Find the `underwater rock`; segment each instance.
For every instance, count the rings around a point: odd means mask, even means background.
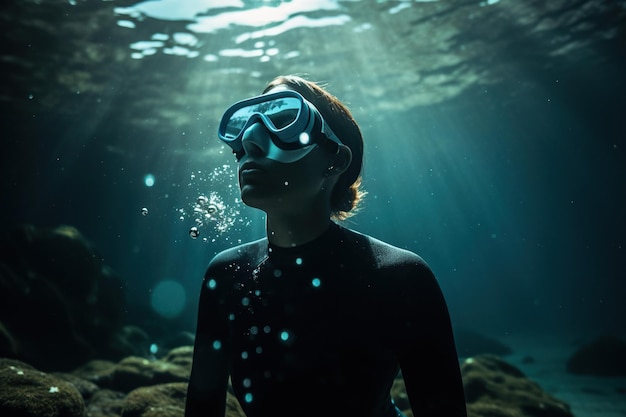
[[[468,358],[462,363],[461,368],[469,417],[567,417],[574,417],[568,405],[543,391],[539,385],[529,379],[517,368],[494,355],[480,355],[475,357]]]
[[[229,391],[227,392],[226,411],[225,417],[246,417],[246,416],[238,401],[234,395]],[[230,385],[229,388],[233,388]]]
[[[184,412],[187,387],[187,383],[170,383],[146,387],[142,387],[132,391],[127,395],[124,401],[121,417],[184,417]],[[227,391],[226,408],[225,417],[246,417],[239,403],[231,393]]]
[[[80,393],[71,383],[52,375],[40,371],[27,364],[12,360],[0,359],[0,415],[5,416],[54,417],[85,417],[85,404]]]
[[[468,417],[574,417],[567,404],[551,396],[540,388],[539,385],[530,380],[517,368],[495,355],[485,354],[466,359],[461,366],[468,413]],[[397,407],[401,409],[407,417],[414,417],[410,410],[410,405],[403,380],[399,378],[394,381],[391,391],[391,395]]]
[[[598,338],[576,351],[568,360],[566,366],[567,371],[574,374],[582,374],[606,377],[621,376],[626,376],[626,341],[616,337],[607,335]]]
[[[125,307],[122,283],[103,262],[92,244],[74,227],[65,225],[52,228],[38,228],[32,225],[20,225],[0,233],[0,350],[3,356],[19,359],[45,371],[68,371],[94,358],[108,358],[117,360],[136,353],[143,346],[135,341],[125,341],[129,336],[124,327]]]
[[[96,384],[101,387],[127,393],[140,387],[175,382],[187,382],[189,378],[193,351],[191,347],[181,347],[172,351],[162,359],[150,360],[142,357],[132,356],[123,359],[117,363],[99,360],[90,362],[75,371],[74,374]]]
[[[193,346],[182,346],[172,350],[161,359],[151,359],[136,357],[127,357],[117,363],[105,360],[93,360],[69,374],[46,374],[25,363],[10,359],[0,359],[0,415],[4,416],[6,399],[18,396],[25,398],[36,398],[45,397],[46,414],[26,414],[36,417],[42,416],[137,417],[183,417],[188,380],[193,350]],[[481,355],[464,360],[461,369],[468,408],[468,417],[573,417],[567,404],[549,395],[514,366],[494,355]],[[398,407],[409,417],[413,417],[402,378],[397,378],[393,385],[391,395]],[[229,384],[227,392],[225,417],[246,417]],[[19,385],[14,383],[18,370],[29,376],[23,380],[36,382]],[[49,392],[51,385],[72,394],[71,401],[55,392]],[[66,412],[54,414],[55,410],[66,410],[71,404],[74,408]],[[34,406],[32,401],[22,400],[28,406]],[[46,388],[46,392],[42,394],[42,386]]]
[[[170,383],[137,388],[129,393],[124,400],[123,410],[121,416],[124,417],[140,417],[157,416],[182,417],[184,414],[187,383],[180,382],[178,383]]]
[[[160,360],[162,360],[169,363],[181,366],[189,373],[191,369],[193,357],[193,345],[183,346],[171,349],[167,355]]]
[[[73,385],[78,391],[81,395],[84,400],[88,401],[100,391],[100,387],[96,384],[92,382],[82,378],[70,373],[60,373],[56,372],[51,374],[52,375],[69,383]]]
[[[126,394],[116,391],[106,389],[102,389],[95,393],[87,403],[86,407],[88,417],[120,417],[122,413]]]
[[[496,340],[474,331],[463,328],[458,328],[454,330],[454,334],[458,355],[461,357],[469,357],[484,354],[491,354],[500,356],[504,356],[513,353],[510,347]]]
[[[399,377],[395,379],[391,389],[391,395],[397,407],[402,410],[410,410],[410,405],[403,379]],[[404,413],[407,414],[407,412]]]

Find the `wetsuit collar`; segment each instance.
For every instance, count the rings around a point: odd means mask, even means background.
[[[287,248],[274,245],[268,242],[268,258],[275,266],[299,266],[306,263],[324,261],[329,255],[333,253],[341,227],[332,221],[330,225],[322,235],[311,241],[301,245]]]

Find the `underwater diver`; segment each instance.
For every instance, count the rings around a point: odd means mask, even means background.
[[[456,349],[447,306],[436,279],[428,265],[419,256],[338,224],[354,214],[364,193],[361,188],[363,141],[360,129],[346,106],[319,85],[297,76],[280,76],[270,82],[260,96],[237,102],[224,112],[217,136],[232,149],[238,162],[238,177],[242,202],[266,212],[266,237],[220,252],[210,262],[201,287],[192,370],[186,400],[185,417],[224,416],[229,382],[247,417],[348,417],[402,417],[389,392],[396,378],[402,376],[414,416],[466,417],[466,405]]]

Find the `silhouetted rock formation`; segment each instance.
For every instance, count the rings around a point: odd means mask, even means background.
[[[141,353],[141,341],[147,338],[139,329],[124,326],[125,300],[122,283],[102,261],[100,256],[78,230],[70,226],[61,226],[53,228],[40,228],[30,225],[23,225],[4,232],[0,237],[0,352],[4,356],[23,360],[42,370],[66,370],[74,368],[93,358],[105,358],[117,360],[130,354]]]
[[[458,355],[461,357],[468,357],[483,354],[492,354],[500,356],[504,356],[513,353],[510,347],[492,338],[486,336],[478,332],[463,328],[457,328],[454,332],[455,339]]]
[[[529,379],[517,368],[494,355],[481,355],[465,360],[461,367],[463,378],[469,417],[481,417],[485,416],[496,417],[518,416],[523,417],[574,417],[568,405],[543,391],[539,385]]]
[[[583,374],[599,376],[626,376],[626,341],[613,336],[603,336],[598,338],[576,351],[570,358],[567,363],[567,371],[576,374]]]

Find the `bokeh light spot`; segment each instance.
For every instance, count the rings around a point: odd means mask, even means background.
[[[168,318],[174,318],[180,315],[186,304],[186,292],[182,285],[175,281],[171,280],[164,280],[157,284],[152,291],[151,300],[151,305],[154,311],[163,317]]]
[[[154,186],[155,182],[155,178],[154,175],[150,174],[146,174],[144,178],[144,183],[147,187],[151,187]]]

